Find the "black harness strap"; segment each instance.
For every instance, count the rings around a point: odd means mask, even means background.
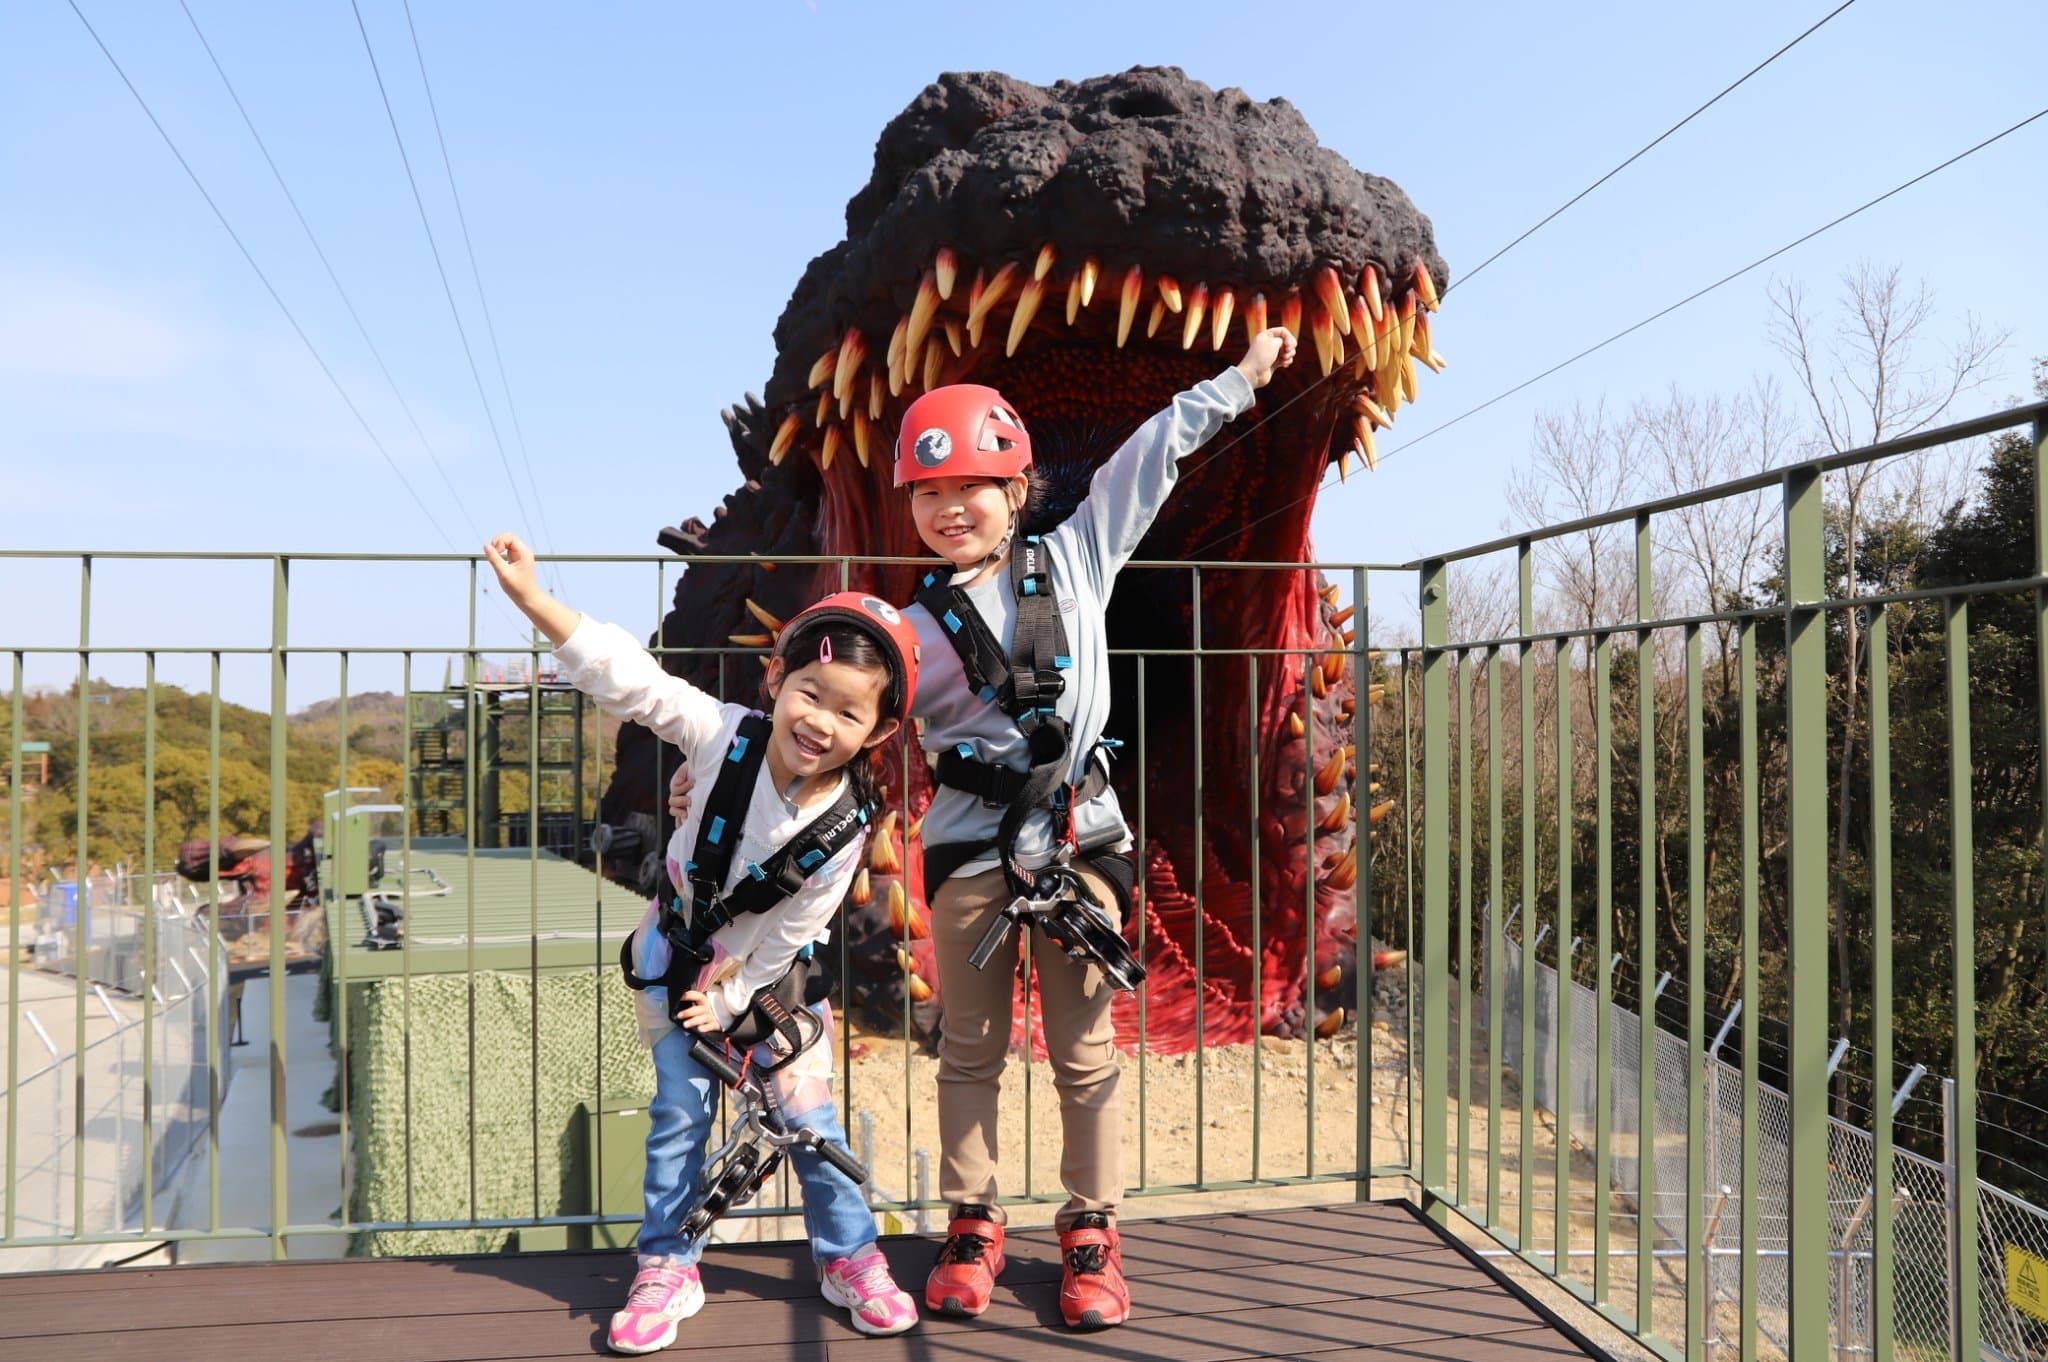
[[[740,916],[768,912],[803,887],[811,874],[862,834],[871,814],[848,786],[826,811],[760,864],[748,864],[747,875],[728,892],[720,892],[731,870],[740,834],[766,752],[772,726],[766,715],[756,712],[742,717],[705,804],[691,860],[684,867],[689,886],[688,912],[680,895],[674,896],[661,915],[661,931],[671,950],[669,967],[659,979],[643,979],[632,970],[631,935],[621,944],[620,965],[626,984],[636,990],[660,983],[674,1000],[694,983],[696,974],[711,957],[711,935]],[[772,1029],[785,1030],[769,1016]]]
[[[1030,873],[1014,862],[1013,849],[1026,820],[1039,809],[1051,809],[1059,837],[1071,837],[1071,803],[1076,793],[1067,787],[1065,776],[1071,763],[1072,727],[1055,709],[1072,661],[1044,546],[1039,536],[1022,536],[1009,558],[1009,572],[1017,613],[1011,648],[1006,652],[963,588],[940,582],[936,572],[925,576],[917,599],[939,624],[959,657],[970,686],[1010,717],[1026,737],[1030,766],[1025,774],[980,762],[966,749],[942,755],[936,774],[942,783],[980,795],[987,804],[1006,806],[995,843],[1011,888],[1020,893],[1030,886]]]

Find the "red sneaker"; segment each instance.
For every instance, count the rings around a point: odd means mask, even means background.
[[[948,1235],[926,1284],[927,1308],[952,1316],[977,1316],[987,1308],[996,1278],[1004,1268],[1004,1226],[994,1220],[987,1205],[961,1205],[948,1227]]]
[[[1065,1324],[1074,1329],[1100,1329],[1124,1323],[1129,1313],[1129,1291],[1122,1272],[1119,1235],[1106,1214],[1084,1213],[1060,1236],[1063,1264],[1061,1306]]]

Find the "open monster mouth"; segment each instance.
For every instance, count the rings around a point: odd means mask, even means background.
[[[992,73],[943,76],[883,131],[872,181],[849,203],[847,239],[811,263],[776,328],[777,364],[765,395],[725,414],[747,483],[713,518],[663,535],[678,552],[759,554],[764,563],[697,565],[684,574],[661,636],[670,647],[767,644],[788,616],[839,577],[773,564],[783,554],[927,557],[890,475],[894,435],[904,407],[929,388],[968,380],[998,387],[1024,418],[1050,489],[1046,529],[1084,497],[1095,468],[1177,392],[1219,373],[1265,325],[1285,325],[1302,339],[1298,361],[1261,392],[1257,406],[1183,463],[1179,487],[1137,552],[1140,560],[1283,564],[1308,562],[1310,514],[1329,463],[1375,462],[1375,437],[1416,394],[1418,366],[1439,367],[1428,321],[1447,273],[1426,220],[1391,182],[1361,173],[1321,146],[1292,106],[1210,89],[1170,68],[1042,88]],[[1143,859],[1149,991],[1146,1043],[1166,1050],[1342,1025],[1355,953],[1355,800],[1375,803],[1349,743],[1360,687],[1336,593],[1309,571],[1210,566],[1199,573],[1201,647],[1222,652],[1195,665],[1197,575],[1185,569],[1127,569],[1110,604],[1112,647],[1165,653],[1147,660],[1117,659],[1110,731],[1129,744],[1117,784],[1129,818],[1146,783]],[[852,903],[853,1000],[883,1014],[936,1002],[925,908],[900,821],[886,819]],[[604,811],[608,824],[657,805],[652,739],[629,728]],[[908,600],[914,568],[857,569],[853,585]],[[709,685],[717,669],[700,659],[676,668]],[[922,806],[929,779],[912,764],[913,810]],[[1314,980],[1308,979],[1310,896],[1315,902]],[[1205,980],[1197,1017],[1196,943]]]

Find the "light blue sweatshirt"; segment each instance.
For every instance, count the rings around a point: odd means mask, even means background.
[[[1255,403],[1254,389],[1235,367],[1176,396],[1170,405],[1145,422],[1094,474],[1089,493],[1069,519],[1043,539],[1073,664],[1055,708],[1073,729],[1071,782],[1080,782],[1107,723],[1111,699],[1106,614],[1116,574],[1132,555],[1176,485],[1179,459],[1195,451]],[[933,755],[967,744],[978,760],[1024,771],[1029,767],[1026,740],[1010,716],[970,688],[953,645],[927,610],[914,604],[905,611],[918,633],[922,650],[916,712],[925,721],[924,746]],[[960,842],[993,843],[1003,814],[971,794],[940,786],[925,817],[921,839],[927,848]],[[1080,850],[1127,850],[1132,842],[1112,788],[1075,809],[1075,832]],[[1017,608],[1007,570],[998,571],[966,593],[1006,652],[1012,647]],[[1041,810],[1028,820],[1019,835],[1017,854],[1027,869],[1049,865],[1055,851],[1051,815]],[[992,851],[963,864],[956,876],[997,868]]]

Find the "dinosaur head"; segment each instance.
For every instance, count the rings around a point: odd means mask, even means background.
[[[869,181],[848,203],[846,238],[810,262],[775,327],[776,363],[763,395],[725,414],[749,487],[713,528],[690,522],[672,543],[689,551],[926,556],[890,467],[903,409],[931,387],[972,381],[998,388],[1023,418],[1048,492],[1044,530],[1073,510],[1101,461],[1176,393],[1234,363],[1259,328],[1285,324],[1301,339],[1299,359],[1260,393],[1257,407],[1183,464],[1180,487],[1138,551],[1139,560],[1306,563],[1314,501],[1331,462],[1374,461],[1376,436],[1416,394],[1417,365],[1436,367],[1429,316],[1449,276],[1426,219],[1392,181],[1358,171],[1319,142],[1291,104],[1208,87],[1173,68],[1137,68],[1119,75],[1042,87],[995,73],[946,74],[882,131]],[[1110,606],[1115,648],[1187,650],[1201,597],[1202,644],[1209,649],[1331,649],[1320,657],[1217,658],[1202,667],[1202,715],[1194,712],[1189,663],[1151,665],[1144,681],[1144,778],[1180,791],[1207,777],[1206,839],[1196,836],[1194,809],[1163,811],[1148,835],[1148,883],[1168,939],[1180,886],[1206,874],[1202,913],[1241,914],[1256,876],[1270,905],[1293,903],[1293,946],[1264,942],[1266,994],[1243,1022],[1287,1029],[1312,1021],[1301,948],[1304,891],[1313,876],[1325,941],[1316,973],[1341,953],[1356,859],[1347,818],[1357,771],[1346,745],[1353,693],[1333,597],[1310,572],[1215,568],[1203,572],[1128,569]],[[679,589],[673,643],[757,638],[752,620],[779,618],[839,579],[727,565],[692,569]],[[1119,661],[1111,732],[1135,740],[1141,704],[1135,662]],[[1237,940],[1241,958],[1211,958],[1211,979],[1249,970],[1249,931],[1217,931],[1204,944]],[[864,588],[907,600],[916,568],[869,569]],[[1262,777],[1257,821],[1245,796],[1256,747]],[[1286,911],[1268,908],[1265,931],[1285,932]],[[1201,773],[1185,734],[1202,724]]]

